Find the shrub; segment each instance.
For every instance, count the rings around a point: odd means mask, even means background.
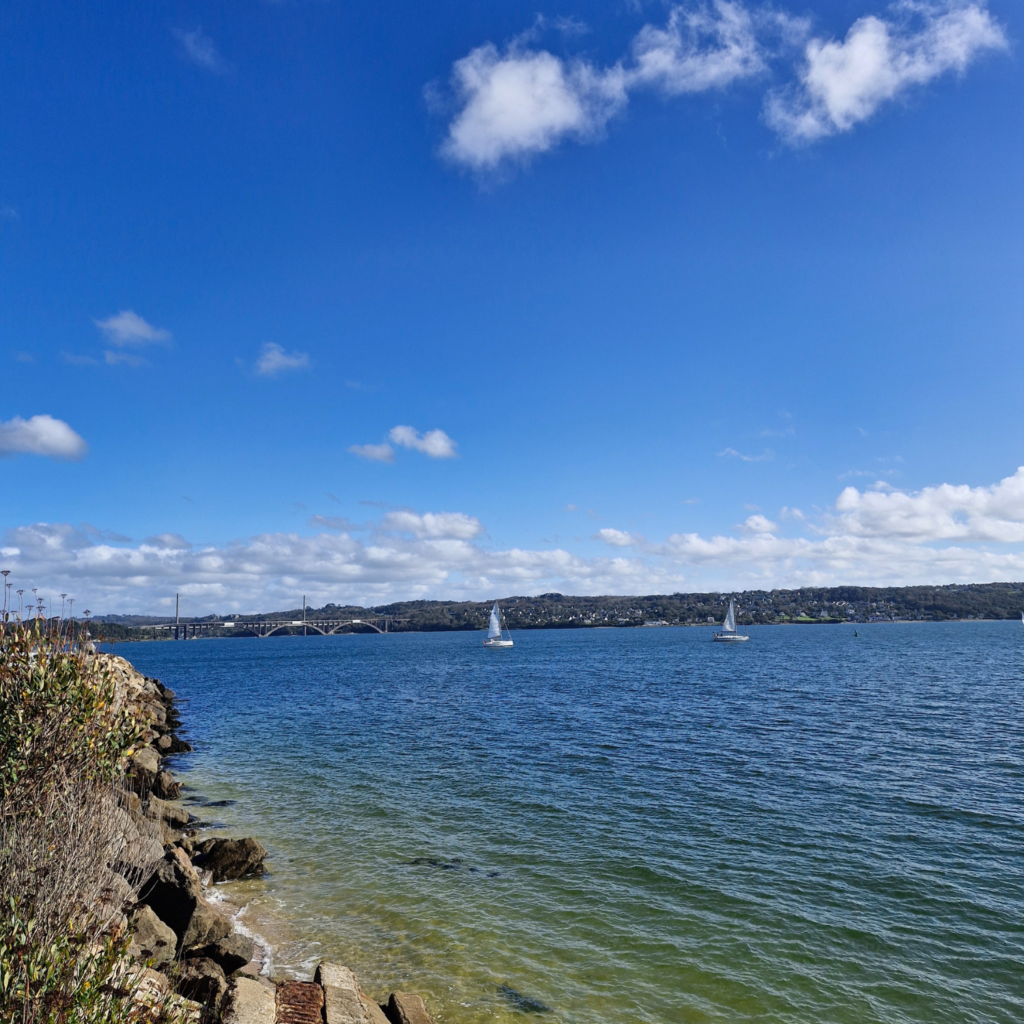
[[[161,997],[142,999],[145,965],[133,964],[126,954],[129,938],[120,906],[138,879],[125,879],[111,869],[111,861],[124,854],[127,815],[118,812],[123,772],[141,730],[110,675],[85,647],[68,643],[58,628],[41,629],[31,625],[0,623],[0,1021],[22,1024],[130,1024],[168,1019],[172,1004]]]

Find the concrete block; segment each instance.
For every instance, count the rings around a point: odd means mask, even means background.
[[[255,979],[244,977],[232,979],[222,1013],[222,1024],[275,1024],[276,1005],[274,992]]]
[[[324,961],[319,964],[314,975],[314,981],[324,989],[325,1024],[365,1024],[365,1015],[355,974],[347,967]]]

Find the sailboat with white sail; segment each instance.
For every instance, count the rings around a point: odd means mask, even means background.
[[[487,639],[483,640],[483,645],[488,648],[510,648],[514,646],[510,632],[507,628],[507,624],[503,629],[503,618],[497,600],[490,613]]]
[[[749,641],[749,636],[737,632],[734,599],[731,598],[722,631],[713,633],[713,640],[716,642],[742,642]]]

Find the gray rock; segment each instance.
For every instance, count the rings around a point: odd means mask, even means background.
[[[313,980],[324,989],[324,1015],[326,1024],[365,1024],[365,1014],[359,995],[359,988],[355,974],[347,967],[325,961],[318,964]]]
[[[130,954],[140,960],[150,960],[157,965],[173,960],[177,943],[177,937],[174,931],[160,919],[150,906],[144,905],[131,916],[130,923],[133,933],[129,950]]]
[[[220,965],[226,974],[230,974],[248,964],[253,958],[255,950],[252,940],[240,933],[233,933],[221,939],[186,951],[183,956],[189,959],[200,957],[212,960]]]
[[[230,934],[230,924],[212,909],[202,898],[199,876],[182,850],[173,847],[165,855],[151,876],[140,889],[139,902],[150,906],[161,920],[173,929],[178,939],[178,948],[183,949],[214,942]]]
[[[258,980],[247,978],[236,978],[231,981],[222,1010],[222,1024],[275,1024],[276,1013],[275,996],[273,991]]]
[[[166,754],[170,752],[173,742],[172,737],[165,733],[157,738],[154,745],[161,754]]]
[[[143,747],[132,756],[131,761],[132,765],[143,769],[155,775],[159,770],[160,758],[156,751],[149,747]]]
[[[267,850],[253,838],[238,839],[214,839],[202,842],[198,848],[200,852],[195,858],[195,864],[205,870],[210,871],[214,882],[245,877],[254,874],[263,874]]]
[[[181,962],[174,988],[180,995],[201,1003],[216,1014],[229,988],[223,970],[211,960],[199,958]]]
[[[151,820],[160,821],[173,829],[180,829],[187,825],[191,816],[187,809],[179,804],[167,801],[151,795],[144,808],[144,816]]]
[[[171,801],[180,799],[181,794],[181,789],[180,784],[176,782],[173,776],[169,771],[162,770],[156,774],[152,788],[152,791],[159,799]]]
[[[367,1024],[390,1024],[381,1006],[369,997],[360,992],[360,1000],[362,1004]]]
[[[434,1024],[427,1012],[422,1000],[418,995],[396,992],[391,994],[387,1009],[387,1016],[392,1024]]]
[[[176,696],[175,692],[171,689],[164,687],[162,691],[162,695],[166,703],[173,702]]]

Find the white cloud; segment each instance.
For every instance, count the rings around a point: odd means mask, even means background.
[[[524,44],[534,31],[516,40],[502,52],[491,43],[478,47],[453,65],[452,86],[458,108],[441,151],[448,158],[478,171],[491,171],[507,160],[523,159],[550,150],[566,138],[584,142],[600,137],[610,119],[626,107],[630,90],[650,87],[670,96],[719,89],[741,79],[759,75],[766,69],[762,47],[756,37],[755,21],[766,22],[734,0],[715,0],[711,5],[692,3],[672,7],[666,27],[644,26],[632,42],[631,60],[600,68],[582,59],[564,59],[544,50],[528,49]]]
[[[437,429],[431,430],[422,435],[411,426],[398,425],[391,429],[389,436],[391,442],[402,447],[418,451],[432,458],[457,458],[456,450],[457,444],[443,430]]]
[[[647,88],[668,96],[720,91],[736,83],[767,76],[776,60],[792,61],[796,49],[803,47],[794,85],[769,91],[764,103],[767,123],[791,143],[809,142],[850,128],[871,116],[880,105],[947,72],[962,73],[984,50],[1007,49],[1006,33],[986,10],[986,0],[896,0],[885,17],[870,14],[855,21],[843,41],[810,38],[810,21],[767,6],[747,6],[739,0],[690,1],[672,6],[665,25],[645,24],[634,37],[627,57],[603,67],[581,58],[566,58],[529,45],[544,27],[544,18],[503,50],[488,42],[454,63],[451,76],[453,115],[440,152],[452,161],[482,173],[551,150],[564,140],[587,142],[601,137],[609,121],[627,107],[632,92]],[[429,96],[436,101],[437,89],[431,86]]]
[[[878,489],[862,492],[853,487],[844,488],[836,501],[837,520],[830,528],[852,536],[902,538],[918,542],[955,540],[1012,543],[1024,542],[1024,466],[1015,474],[989,487],[957,486],[946,484],[912,493],[894,490],[887,484],[885,490]]]
[[[426,513],[421,515],[407,510],[388,512],[384,517],[381,524],[383,530],[410,533],[417,537],[472,539],[484,532],[484,528],[477,518],[460,513]]]
[[[154,327],[133,311],[123,310],[104,320],[93,321],[105,334],[109,342],[117,346],[144,345],[169,341],[172,333],[164,329]]]
[[[767,68],[761,45],[758,41],[753,15],[742,4],[725,0],[718,0],[711,6],[678,6],[672,9],[666,28],[645,25],[634,40],[632,49],[635,66],[629,73],[629,84],[653,86],[670,95],[701,92],[723,88],[738,80],[762,74]]]
[[[778,532],[778,525],[770,520],[762,514],[753,514],[746,519],[740,528],[745,532],[751,534],[773,534]]]
[[[386,442],[378,444],[352,445],[348,449],[349,452],[358,456],[369,460],[390,463],[394,461],[395,452],[391,445]]]
[[[256,373],[265,376],[275,376],[281,372],[308,368],[311,364],[307,353],[295,351],[288,353],[279,344],[267,343],[263,345],[261,353],[256,363]]]
[[[484,524],[463,512],[388,511],[379,522],[364,524],[365,541],[333,529],[306,537],[293,533],[265,534],[222,545],[199,545],[169,531],[134,546],[104,542],[102,530],[58,524],[36,524],[9,530],[2,540],[5,564],[20,581],[72,593],[95,609],[144,611],[172,607],[176,590],[195,612],[287,608],[303,592],[315,603],[332,601],[370,604],[409,598],[476,598],[517,593],[625,594],[843,584],[885,585],[1024,580],[1024,472],[1023,468],[992,486],[939,485],[914,492],[843,489],[830,513],[792,525],[801,535],[781,536],[778,526],[759,513],[748,518],[739,536],[676,534],[631,556],[583,558],[563,549],[494,549],[483,544]],[[621,540],[630,534],[610,531]]]
[[[627,547],[632,545],[638,541],[631,533],[613,528],[602,528],[593,535],[593,539],[599,540],[611,546],[622,547]]]
[[[813,38],[806,45],[803,65],[798,71],[799,84],[787,90],[770,93],[765,104],[768,123],[792,143],[808,142],[849,129],[871,117],[880,106],[913,87],[923,85],[948,72],[964,73],[970,63],[984,51],[1007,48],[1006,34],[981,2],[923,2],[908,0],[893,5],[891,21],[870,14],[855,21],[843,42]]]
[[[42,413],[26,419],[15,417],[9,421],[0,423],[0,456],[8,456],[16,454],[33,454],[64,460],[76,460],[84,457],[88,449],[85,441],[67,423]]]
[[[211,72],[222,74],[230,70],[230,65],[226,63],[219,53],[213,40],[198,28],[193,31],[173,30],[173,34],[179,44],[182,55],[191,62]]]
[[[451,81],[461,108],[451,124],[441,152],[450,159],[477,170],[491,170],[508,158],[522,158],[549,150],[567,136],[582,141],[598,136],[606,123],[627,102],[621,68],[599,71],[584,61],[567,62],[546,51],[532,51],[515,44],[502,53],[492,44],[485,44],[454,64]]]

